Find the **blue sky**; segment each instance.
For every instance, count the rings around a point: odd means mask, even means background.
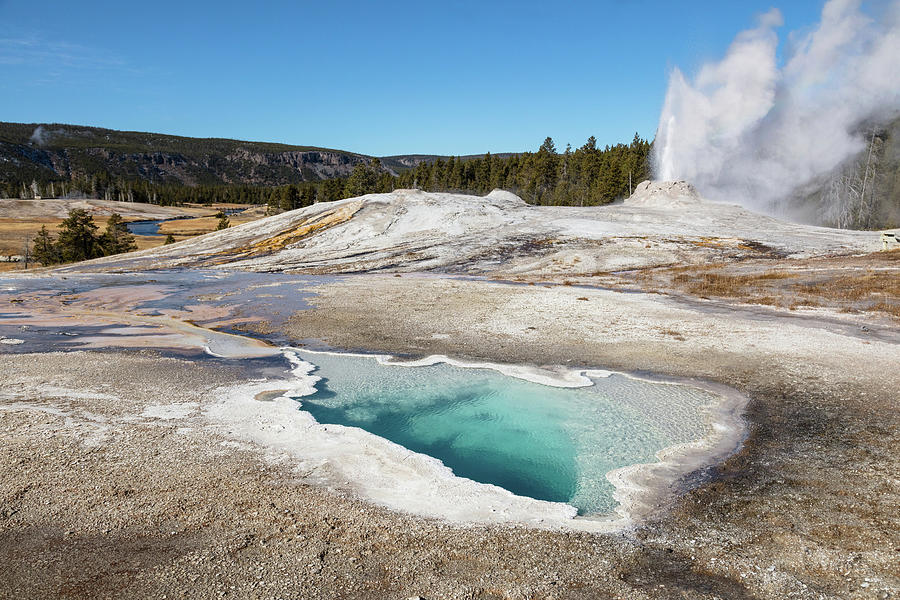
[[[416,153],[458,154],[534,150],[548,134],[561,150],[567,142],[577,147],[593,134],[601,145],[630,140],[635,132],[652,139],[670,70],[674,65],[691,74],[706,60],[721,57],[736,33],[755,24],[755,15],[777,6],[785,17],[782,33],[812,26],[818,19],[821,2],[719,1],[469,2],[205,2],[122,2],[0,0],[0,121],[58,122],[201,137],[222,137],[330,147],[377,155]]]

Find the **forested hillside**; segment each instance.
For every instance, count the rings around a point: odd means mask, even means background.
[[[484,194],[496,188],[512,191],[531,204],[587,206],[605,204],[630,195],[630,188],[649,177],[649,160],[651,144],[636,134],[631,144],[620,144],[600,150],[593,135],[583,146],[574,151],[568,147],[562,153],[558,152],[552,139],[548,137],[537,151],[500,157],[489,154],[476,158],[438,157],[432,161],[420,161],[416,167],[395,175],[385,172],[376,158],[367,164],[358,164],[346,181],[328,181],[318,185],[286,186],[272,191],[268,202],[273,209],[287,210],[307,206],[317,200],[332,200],[341,197],[353,197],[369,193],[388,192],[400,188],[416,188],[424,190]]]
[[[533,204],[597,205],[629,195],[629,188],[649,176],[648,159],[651,144],[636,134],[632,143],[598,148],[594,136],[578,149],[559,152],[549,136],[536,152],[475,155],[452,157],[432,155],[403,155],[378,158],[336,150],[223,139],[204,139],[76,126],[0,123],[0,195],[8,197],[53,197],[78,196],[169,205],[191,202],[202,203],[223,202],[269,204],[273,211],[291,209],[319,202],[414,186],[429,191],[452,191],[484,194],[495,188],[511,190]]]
[[[631,143],[600,147],[593,135],[581,147],[558,149],[548,136],[536,151],[451,157],[421,154],[401,155],[379,158],[332,149],[221,139],[203,139],[75,126],[0,123],[0,197],[87,197],[168,205],[218,202],[269,205],[271,213],[321,202],[402,188],[482,194],[496,188],[512,191],[531,204],[587,206],[605,204],[628,196],[633,187],[650,176],[651,143],[636,134]],[[805,220],[839,227],[863,229],[900,226],[900,118],[886,125],[867,125],[867,148],[841,167],[796,191],[789,203]]]
[[[429,191],[458,191],[484,194],[494,189],[503,189],[514,192],[530,203],[548,205],[574,205],[583,206],[604,204],[628,196],[634,185],[650,177],[648,158],[652,144],[635,133],[632,143],[598,148],[596,140],[592,135],[584,145],[573,151],[570,147],[559,153],[552,139],[547,137],[537,152],[528,152],[503,158],[489,155],[465,161],[454,159],[420,163],[416,168],[402,173],[396,179],[396,187],[414,187]]]
[[[127,132],[73,125],[0,123],[0,178],[7,196],[18,196],[34,182],[46,193],[66,194],[71,192],[118,197],[131,191],[132,195],[146,191],[144,186],[124,185],[142,183],[166,186],[231,185],[271,186],[349,176],[356,164],[368,162],[370,157],[344,151],[321,148],[221,139],[192,138],[139,132]]]

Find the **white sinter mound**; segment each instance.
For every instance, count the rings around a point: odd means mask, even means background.
[[[597,207],[550,207],[529,205],[510,192],[495,191],[484,197],[458,194],[402,190],[319,204],[156,249],[94,261],[96,268],[165,268],[181,266],[233,268],[261,271],[351,272],[374,271],[432,271],[502,275],[576,275],[676,263],[695,263],[764,255],[794,257],[867,252],[879,249],[878,234],[799,225],[755,213],[734,205],[706,201],[687,182],[643,182],[625,202]]]
[[[657,182],[645,181],[636,186],[634,193],[623,203],[628,206],[638,206],[662,208],[687,207],[694,207],[703,201],[696,189],[689,183],[682,181]]]

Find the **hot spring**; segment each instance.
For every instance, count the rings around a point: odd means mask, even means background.
[[[575,388],[553,387],[510,377],[489,369],[459,367],[441,363],[429,366],[404,366],[379,362],[376,358],[297,351],[298,356],[318,367],[313,374],[320,377],[314,394],[295,399],[320,423],[357,427],[419,453],[438,459],[459,477],[499,486],[517,495],[572,505],[583,515],[608,513],[615,508],[614,489],[605,474],[627,465],[656,462],[657,451],[704,437],[710,430],[705,408],[720,400],[714,394],[694,387],[645,381],[618,374],[590,379],[593,385]]]

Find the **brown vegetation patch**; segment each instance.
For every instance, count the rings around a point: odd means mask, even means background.
[[[665,328],[658,328],[659,332],[664,335],[670,336],[679,341],[685,341],[685,338],[682,333],[676,330]]]
[[[682,266],[644,270],[628,273],[627,278],[641,287],[644,291],[673,289],[679,292],[706,299],[723,299],[742,303],[774,306],[795,310],[803,308],[818,307],[836,309],[844,313],[880,312],[899,318],[900,312],[900,249],[863,255],[801,260],[786,260],[775,263],[768,259],[757,261],[749,260],[736,263],[716,263],[703,266]]]
[[[836,301],[855,301],[877,297],[900,297],[900,278],[895,271],[878,271],[870,270],[865,273],[857,275],[848,274],[837,278],[832,277],[818,281],[798,283],[792,286],[798,293],[809,296],[819,297]]]
[[[724,297],[747,297],[764,287],[767,281],[790,278],[791,274],[779,271],[770,271],[770,272],[741,275],[734,275],[718,272],[710,272],[692,273],[682,272],[672,277],[672,282],[684,286],[689,293],[703,297],[717,296]]]
[[[900,302],[891,303],[887,302],[879,302],[874,304],[870,308],[870,310],[873,310],[887,313],[891,315],[896,318],[900,319]]]
[[[738,249],[749,251],[772,258],[781,258],[785,256],[784,252],[773,247],[753,240],[742,240],[738,245]]]

